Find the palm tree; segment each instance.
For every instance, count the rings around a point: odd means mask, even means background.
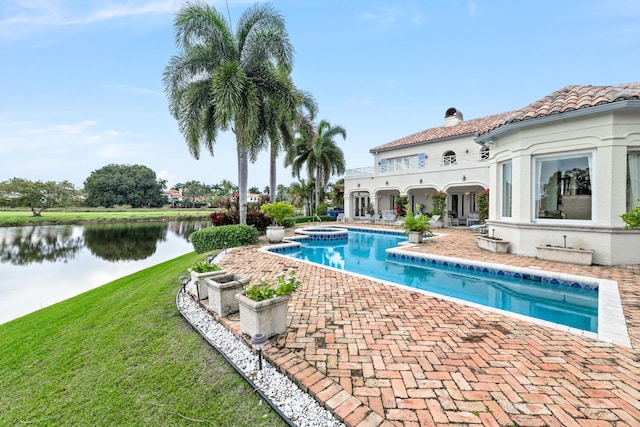
[[[293,150],[289,151],[285,160],[286,165],[292,165],[292,175],[299,177],[302,166],[306,163],[309,177],[315,177],[315,207],[317,210],[320,200],[321,190],[326,184],[331,175],[344,173],[345,169],[344,154],[333,139],[340,134],[346,140],[346,130],[341,126],[332,126],[327,120],[321,120],[316,129],[312,126],[303,129]]]
[[[303,179],[299,179],[299,182],[291,184],[289,188],[289,202],[295,206],[303,207],[306,206],[310,208],[308,204],[310,202],[312,194],[314,187],[314,183],[311,181],[307,182]],[[309,214],[306,211],[305,214]]]
[[[278,99],[282,109],[295,109],[297,104],[283,75],[288,75],[292,67],[293,49],[289,41],[284,20],[269,4],[260,4],[247,9],[240,17],[235,34],[223,15],[205,3],[198,2],[185,4],[177,14],[174,22],[178,54],[172,57],[164,72],[163,79],[171,113],[177,121],[192,156],[199,159],[201,147],[207,149],[212,155],[218,132],[230,130],[235,134],[237,149],[240,223],[246,224],[246,205],[249,155],[254,161],[264,128],[261,124],[269,99]]]
[[[278,99],[271,99],[269,107],[265,111],[266,115],[265,120],[266,132],[270,145],[270,183],[269,188],[274,190],[270,196],[270,201],[275,201],[277,196],[276,189],[278,188],[276,184],[277,160],[280,151],[290,151],[295,143],[295,135],[303,127],[314,119],[317,112],[317,105],[312,95],[306,92],[297,90],[292,83],[290,87],[297,105],[295,109],[287,108],[287,105],[282,106]]]

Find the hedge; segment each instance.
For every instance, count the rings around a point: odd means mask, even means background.
[[[194,248],[197,253],[203,253],[218,249],[223,249],[256,243],[258,241],[259,233],[255,227],[247,225],[223,225],[225,226],[211,227],[196,231],[191,234],[190,239]]]

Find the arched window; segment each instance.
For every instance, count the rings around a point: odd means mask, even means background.
[[[443,155],[443,160],[442,162],[443,166],[447,166],[451,165],[456,164],[456,154],[454,151],[448,150],[450,151],[446,151]]]
[[[485,146],[484,145],[481,149],[480,154],[480,160],[488,160],[489,158],[490,153],[489,152],[489,147]]]

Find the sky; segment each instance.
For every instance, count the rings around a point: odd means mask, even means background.
[[[607,85],[640,81],[640,3],[636,0],[541,0],[532,2],[479,0],[277,0],[271,3],[283,15],[295,53],[293,76],[296,86],[313,94],[319,106],[318,118],[346,128],[347,140],[336,139],[344,153],[347,169],[372,166],[371,148],[444,123],[444,112],[452,106],[471,119],[521,108],[568,84]],[[215,185],[225,179],[238,183],[235,139],[228,133],[219,134],[213,157],[204,151],[198,161],[192,157],[174,119],[170,115],[162,81],[163,70],[176,52],[173,22],[183,0],[1,0],[0,5],[0,182],[16,177],[44,181],[70,181],[79,189],[92,172],[110,164],[145,165],[171,186],[193,180]],[[265,150],[249,169],[249,185],[263,189],[269,182],[268,154]],[[229,17],[234,27],[243,11],[256,2],[238,0],[212,1],[207,2]],[[278,185],[297,181],[279,156]]]

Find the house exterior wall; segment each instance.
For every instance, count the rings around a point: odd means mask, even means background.
[[[564,245],[564,235],[568,246],[595,250],[593,262],[597,264],[631,264],[640,263],[640,231],[623,229],[624,223],[619,216],[626,211],[627,151],[629,147],[640,147],[640,111],[620,111],[610,108],[598,110],[594,107],[594,112],[577,111],[573,114],[546,117],[542,120],[533,119],[482,137],[480,140],[492,141],[489,176],[490,196],[490,213],[488,223],[490,232],[511,242],[509,252],[522,255],[536,256],[536,245]],[[534,202],[535,188],[535,156],[570,154],[568,153],[592,153],[591,182],[593,205],[590,220],[548,219],[536,218]],[[512,162],[512,217],[502,217],[502,165],[508,161]]]
[[[488,160],[481,157],[481,146],[475,142],[471,134],[439,141],[415,144],[377,152],[373,152],[373,166],[347,170],[345,177],[345,217],[353,219],[356,212],[354,206],[354,198],[368,194],[371,202],[377,212],[394,208],[390,204],[390,196],[409,195],[414,197],[414,203],[421,203],[424,212],[430,212],[432,204],[428,195],[438,191],[449,191],[454,189],[462,194],[481,191],[488,186],[489,171]],[[425,152],[425,156],[422,160],[415,159],[398,170],[389,166],[388,160],[418,155]],[[443,154],[448,151],[456,152],[456,161],[452,164],[443,164]],[[383,159],[387,160],[386,166]]]

